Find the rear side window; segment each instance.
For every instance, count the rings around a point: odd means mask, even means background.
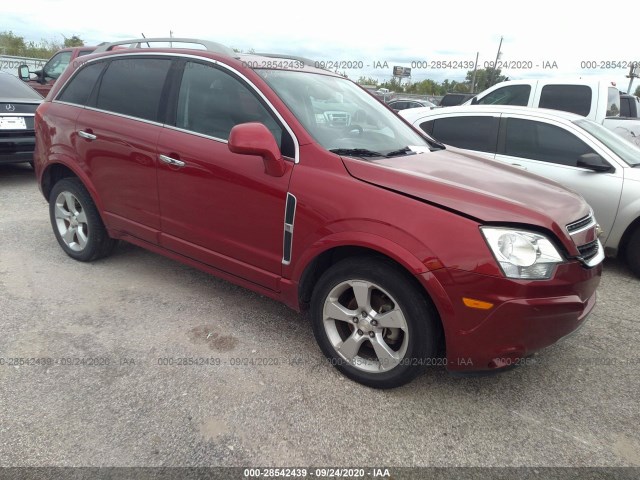
[[[528,104],[531,90],[531,85],[510,85],[500,88],[499,88],[477,101],[477,104],[486,105],[500,105],[523,106],[527,106]]]
[[[542,89],[539,104],[539,108],[546,108],[570,112],[583,116],[587,116],[591,110],[592,96],[592,90],[589,86],[583,85],[545,85]]]
[[[88,99],[105,65],[104,61],[87,65],[74,75],[56,100],[79,105],[86,105]]]
[[[158,121],[161,96],[165,81],[172,61],[168,59],[142,58],[116,59],[110,62],[103,76],[97,98],[96,107],[100,109],[152,121]]]
[[[505,142],[505,155],[536,160],[575,167],[580,156],[589,153],[595,153],[590,147],[572,133],[556,126],[540,122],[513,118],[508,118],[507,123]]]
[[[432,136],[443,143],[460,148],[492,153],[496,151],[499,118],[491,116],[462,116],[460,117],[455,117],[436,119],[433,126]]]

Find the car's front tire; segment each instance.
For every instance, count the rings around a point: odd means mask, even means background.
[[[374,388],[394,388],[410,382],[430,365],[434,365],[440,339],[439,321],[433,308],[410,276],[393,262],[378,257],[359,257],[340,261],[327,270],[320,278],[314,290],[311,303],[311,313],[314,335],[321,349],[331,364],[352,380]]]
[[[55,184],[50,194],[49,201],[49,208],[51,223],[58,242],[64,251],[71,257],[80,261],[92,261],[109,255],[113,250],[117,241],[110,238],[93,201],[86,188],[78,178],[64,178]]]

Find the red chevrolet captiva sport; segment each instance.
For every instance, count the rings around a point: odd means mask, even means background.
[[[502,370],[579,328],[594,307],[604,257],[592,211],[579,195],[541,177],[445,146],[415,129],[353,82],[297,57],[239,54],[217,43],[174,38],[172,47],[146,47],[165,39],[145,39],[102,46],[63,73],[44,103],[37,109],[35,167],[41,190],[50,206],[51,227],[62,249],[75,260],[90,261],[109,255],[121,239],[203,270],[280,301],[297,310],[309,309],[313,332],[323,353],[345,376],[375,388],[391,388],[408,382],[430,365],[443,365],[452,372]]]

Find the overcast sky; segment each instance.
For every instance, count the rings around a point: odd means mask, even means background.
[[[552,75],[565,77],[593,75],[616,81],[621,90],[626,90],[628,69],[581,69],[581,62],[640,61],[640,35],[635,28],[616,27],[624,21],[625,14],[613,4],[551,1],[543,0],[532,2],[430,2],[425,1],[381,2],[262,0],[249,0],[196,2],[187,0],[172,2],[176,7],[165,9],[163,1],[150,8],[148,2],[113,0],[107,3],[43,0],[31,0],[23,2],[3,1],[0,7],[1,30],[11,30],[29,40],[54,39],[62,42],[63,36],[79,35],[88,44],[139,37],[142,32],[148,37],[169,35],[200,38],[216,41],[239,49],[294,54],[322,61],[363,61],[363,70],[346,70],[351,79],[357,79],[361,75],[389,79],[392,65],[411,66],[411,62],[428,61],[474,61],[478,51],[480,66],[495,59],[500,38],[504,36],[501,61],[532,62],[533,68],[503,69],[503,73],[513,79]],[[411,80],[419,81],[425,78],[463,80],[467,69],[414,69]],[[557,63],[557,69],[543,71],[544,62]],[[388,62],[389,69],[374,68],[375,62]],[[381,8],[384,3],[394,8]],[[633,89],[640,84],[636,79]]]

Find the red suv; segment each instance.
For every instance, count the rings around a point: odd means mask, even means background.
[[[75,260],[90,261],[109,255],[120,238],[282,301],[296,310],[310,309],[313,331],[323,353],[344,375],[371,387],[388,388],[407,383],[427,366],[443,365],[452,371],[499,371],[579,328],[594,306],[603,255],[591,209],[579,195],[543,178],[445,146],[417,131],[356,84],[301,59],[238,54],[219,44],[201,42],[207,49],[139,48],[112,51],[114,43],[64,72],[36,114],[36,170],[41,190],[50,205],[51,224],[61,248]]]

